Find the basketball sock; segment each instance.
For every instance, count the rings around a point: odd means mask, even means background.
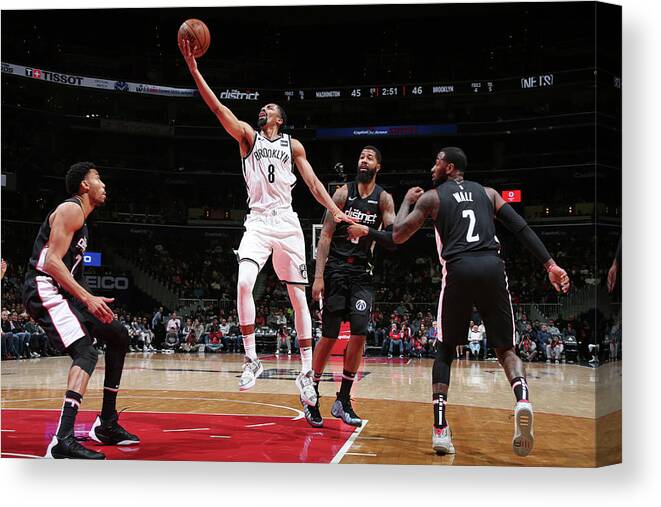
[[[116,411],[116,401],[118,393],[118,389],[110,387],[104,386],[102,408],[101,415],[101,419],[106,421],[113,417]]]
[[[300,350],[302,366],[302,373],[306,373],[310,371],[312,367],[312,346],[302,347],[301,346]]]
[[[355,372],[350,372],[346,370],[343,370],[341,387],[339,392],[338,397],[342,399],[349,399],[350,395],[351,388],[355,378],[356,374]]]
[[[63,405],[59,424],[55,435],[59,438],[63,438],[69,435],[73,435],[76,415],[82,401],[82,395],[74,391],[67,390],[65,396]]]
[[[317,393],[318,396],[319,394],[319,384],[322,376],[322,372],[318,372],[314,371],[313,374],[313,385]]]
[[[528,401],[529,397],[529,392],[527,383],[525,377],[517,377],[511,380],[511,385],[517,402],[522,401]]]
[[[447,424],[446,418],[445,416],[447,400],[447,394],[435,393],[433,396],[434,420],[434,427],[439,428],[444,428]]]
[[[257,358],[256,351],[255,336],[254,332],[250,334],[244,335],[243,339],[243,343],[245,351],[245,356],[252,360],[256,360]]]

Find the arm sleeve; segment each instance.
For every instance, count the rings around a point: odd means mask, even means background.
[[[392,232],[393,226],[389,225],[385,230],[378,230],[368,227],[369,231],[367,235],[368,238],[374,240],[376,243],[385,248],[392,251],[396,250],[397,246],[394,242],[392,236]]]
[[[521,216],[508,204],[504,204],[497,213],[497,217],[509,231],[513,233],[520,242],[543,264],[551,259],[551,255],[537,235],[532,230]]]
[[[615,256],[615,258],[619,267],[621,267],[622,263],[622,238],[620,235],[620,241],[619,239],[618,245]]]

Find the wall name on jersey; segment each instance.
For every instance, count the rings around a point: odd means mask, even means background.
[[[454,192],[453,196],[458,203],[465,202],[473,202],[472,192]]]
[[[377,214],[367,213],[361,210],[357,209],[350,208],[347,210],[345,210],[345,214],[349,217],[357,220],[364,224],[372,224],[372,225],[376,224]]]
[[[289,151],[267,148],[262,147],[255,150],[254,154],[255,160],[259,161],[263,158],[276,159],[280,160],[285,164],[289,162],[290,158]]]
[[[87,238],[85,237],[81,237],[76,245],[76,248],[82,253],[84,253],[86,251],[87,245]]]

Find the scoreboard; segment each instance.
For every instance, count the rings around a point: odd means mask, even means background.
[[[256,87],[246,88],[227,87],[216,91],[221,100],[252,101],[260,101],[267,97],[277,100],[296,101],[368,100],[463,95],[488,94],[563,87],[573,87],[589,84],[594,86],[596,82],[604,86],[621,87],[621,78],[605,71],[587,68],[515,76],[503,78],[445,81],[418,83],[354,86],[349,85],[330,88],[304,88],[272,89]],[[68,86],[100,89],[120,93],[135,93],[176,97],[194,97],[199,95],[197,88],[182,88],[152,84],[127,82],[116,80],[65,74],[55,71],[27,67],[2,61],[2,73],[7,76],[11,75],[22,78]]]
[[[283,91],[287,101],[298,100],[339,100],[395,98],[412,97],[427,97],[449,95],[461,95],[490,94],[499,92],[538,89],[550,88],[582,83],[594,83],[596,75],[594,69],[577,69],[566,71],[517,76],[506,78],[430,83],[415,83],[392,85],[348,86],[331,88],[309,88]],[[279,91],[273,90],[263,90],[266,94],[277,95]]]

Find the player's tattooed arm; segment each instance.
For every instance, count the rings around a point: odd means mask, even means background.
[[[382,222],[384,229],[389,227],[393,225],[396,217],[394,201],[392,195],[385,191],[381,193],[380,200],[380,208],[382,216]]]
[[[323,297],[324,287],[323,275],[328,256],[333,235],[336,228],[336,223],[331,214],[326,212],[321,232],[319,241],[317,245],[315,273],[312,294],[314,300],[318,300]],[[334,192],[333,200],[338,208],[344,207],[348,193],[347,186],[345,184]]]
[[[253,146],[255,133],[254,130],[248,123],[238,120],[231,110],[220,102],[206,82],[199,70],[188,39],[185,39],[179,46],[183,56],[194,79],[201,96],[206,104],[216,116],[226,131],[240,144],[241,154],[244,158],[249,153]]]
[[[333,219],[337,222],[343,221],[353,224],[354,220],[345,215],[336,204],[326,190],[322,182],[317,178],[312,167],[306,157],[306,153],[302,144],[297,139],[291,139],[294,162],[302,177],[310,191],[317,201],[329,211]]]
[[[349,240],[355,240],[365,236],[374,241],[381,246],[389,250],[396,250],[396,245],[392,238],[392,224],[394,223],[395,213],[394,202],[391,195],[385,191],[380,194],[379,206],[382,219],[382,223],[383,229],[379,230],[365,225],[357,224],[352,225],[347,228],[347,235]]]
[[[439,200],[437,190],[430,190],[425,192],[419,187],[414,187],[408,191],[396,216],[393,228],[393,239],[394,243],[399,244],[403,243],[409,239],[424,223],[427,217],[431,217],[435,218],[439,207]],[[415,206],[413,210],[411,212],[411,206]]]

